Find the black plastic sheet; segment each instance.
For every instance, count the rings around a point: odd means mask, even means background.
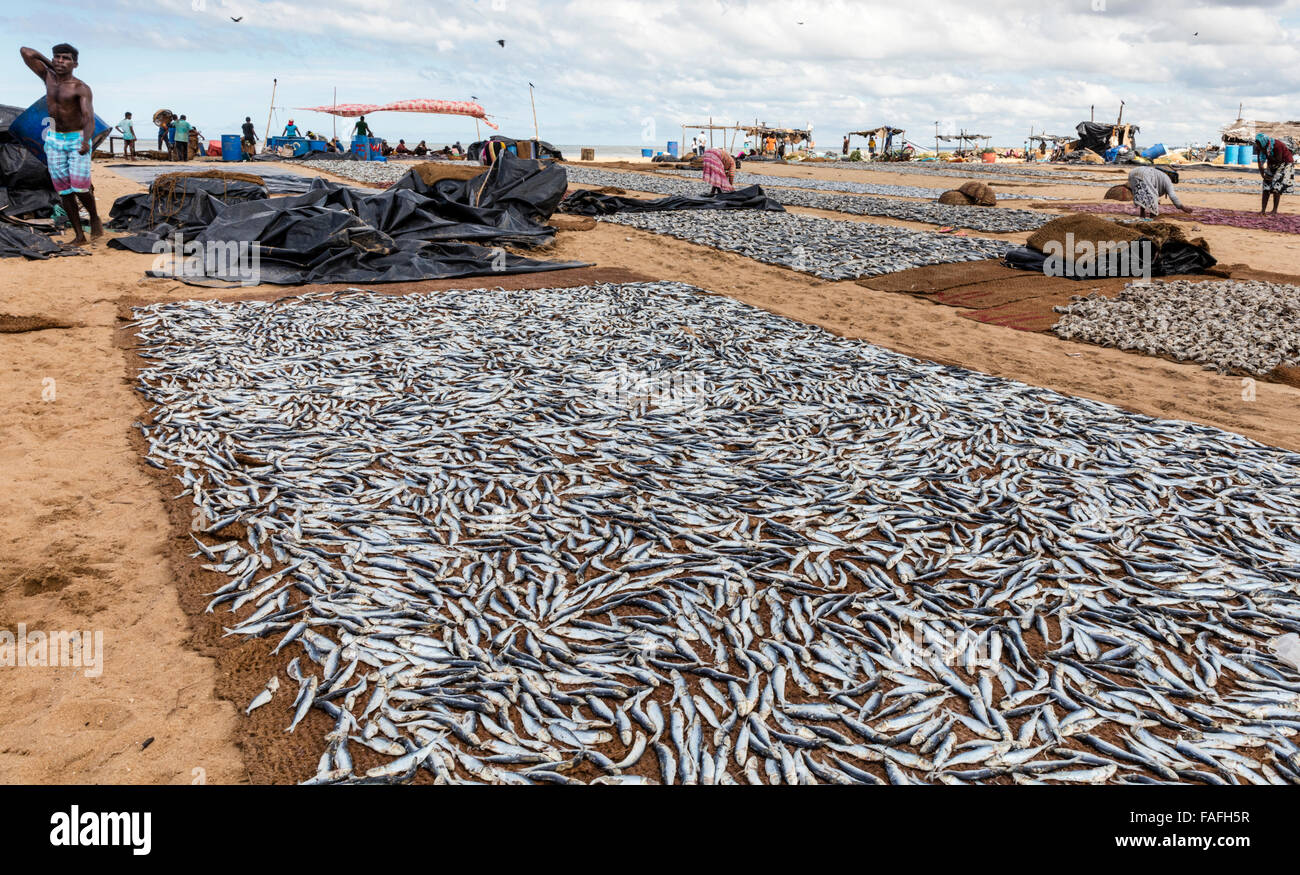
[[[0,258],[19,257],[35,260],[57,256],[87,254],[77,249],[64,247],[43,234],[0,221]]]
[[[1155,249],[1150,267],[1150,276],[1166,276],[1204,273],[1206,269],[1217,265],[1217,260],[1205,249],[1185,241],[1170,240]],[[1048,256],[1029,247],[1019,247],[1007,251],[1003,257],[1003,263],[1011,268],[1045,273],[1049,269]],[[1063,259],[1058,262],[1062,270],[1061,275],[1074,280],[1093,279],[1108,274],[1091,272],[1097,269],[1091,261],[1077,264]],[[1143,266],[1135,261],[1129,264],[1129,275],[1141,277]]]
[[[676,210],[719,210],[746,209],[770,211],[786,211],[780,203],[768,197],[758,184],[730,192],[722,192],[716,195],[686,196],[679,195],[650,200],[602,194],[589,190],[574,191],[559,204],[559,212],[591,216],[612,214],[619,212],[652,212]]]
[[[276,173],[239,165],[229,168],[234,172],[243,173],[260,177],[266,189],[267,194],[299,194],[308,190],[313,177],[292,173]],[[156,165],[140,163],[110,164],[106,168],[135,182],[150,186],[156,178],[163,175],[178,172],[195,172],[169,165]]]
[[[201,249],[256,252],[255,281],[278,284],[325,283],[374,283],[532,272],[580,267],[586,263],[540,261],[473,244],[486,243],[537,246],[553,240],[554,230],[538,222],[549,217],[568,183],[563,168],[514,159],[473,180],[441,180],[428,185],[413,171],[388,190],[371,194],[317,178],[306,193],[270,199],[264,193],[244,200],[222,199],[200,185],[162,225],[151,222],[159,213],[144,194],[118,199],[110,221],[134,228],[140,233],[110,241],[109,246],[139,252],[167,252],[167,241],[179,232]],[[248,263],[231,266],[220,260],[215,267],[198,258],[195,265],[168,272],[150,272],[150,276],[169,276],[196,284],[251,281]]]
[[[183,177],[161,191],[155,186],[145,193],[121,196],[111,207],[107,227],[112,230],[131,231],[146,235],[161,230],[168,234],[178,231],[193,234],[208,226],[226,204],[266,199],[268,193],[265,187],[242,181],[199,177]],[[148,246],[142,249],[133,244],[115,247],[148,252]]]
[[[7,139],[7,133],[0,133],[0,216],[10,217],[29,216],[48,219],[59,199],[52,186],[47,169],[25,146]]]

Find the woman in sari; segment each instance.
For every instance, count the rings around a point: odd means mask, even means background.
[[[711,186],[710,196],[715,196],[725,191],[734,191],[735,160],[723,148],[714,148],[703,152],[703,179],[705,183]]]
[[[1255,138],[1255,147],[1258,165],[1262,180],[1261,215],[1266,212],[1270,193],[1273,199],[1272,213],[1277,214],[1281,195],[1292,192],[1294,184],[1294,154],[1285,142],[1259,133]]]

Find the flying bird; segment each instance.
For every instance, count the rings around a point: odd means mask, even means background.
[[[1199,35],[1199,32],[1196,32],[1192,35],[1195,37]]]
[[[503,48],[504,48],[505,44],[505,40],[504,39],[500,39],[496,41],[499,46]]]
[[[232,21],[237,23],[242,21],[243,17],[244,16],[239,16],[241,17],[231,17]]]

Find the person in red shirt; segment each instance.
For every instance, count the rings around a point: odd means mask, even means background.
[[[1272,213],[1277,214],[1281,195],[1292,192],[1294,185],[1294,154],[1285,142],[1259,133],[1254,139],[1258,165],[1263,182],[1262,187],[1261,214],[1266,212],[1270,193],[1273,199]]]

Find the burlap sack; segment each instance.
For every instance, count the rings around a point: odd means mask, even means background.
[[[973,204],[973,200],[967,195],[961,191],[957,190],[952,190],[942,193],[937,201],[942,204],[968,206]]]
[[[1126,202],[1133,202],[1133,197],[1131,189],[1127,185],[1122,184],[1111,187],[1105,194],[1104,199]]]
[[[983,206],[996,206],[996,195],[989,186],[981,182],[973,180],[960,185],[957,190],[968,196],[973,204]]]
[[[1066,234],[1071,234],[1075,246],[1084,241],[1094,244],[1126,243],[1142,239],[1144,235],[1133,228],[1090,214],[1074,214],[1056,218],[1040,228],[1027,239],[1027,246],[1043,253],[1048,242],[1055,241],[1068,250]]]

